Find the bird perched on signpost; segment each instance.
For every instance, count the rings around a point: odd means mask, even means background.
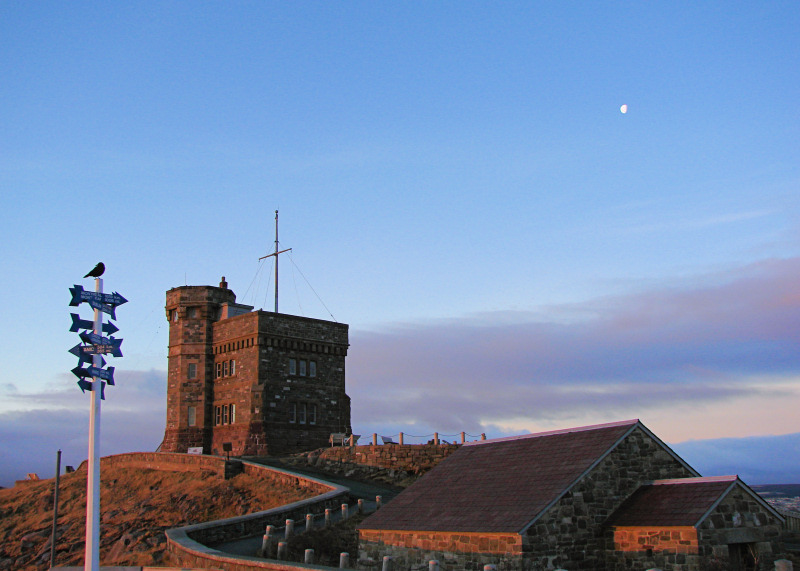
[[[99,277],[105,272],[105,267],[103,262],[99,262],[93,269],[84,276],[84,278],[91,277]]]

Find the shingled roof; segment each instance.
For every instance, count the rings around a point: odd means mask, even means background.
[[[642,486],[628,498],[608,520],[608,525],[619,527],[648,527],[699,526],[704,520],[733,488],[739,487],[759,501],[768,510],[781,520],[780,514],[735,476],[720,476],[722,477],[688,478],[654,481]]]
[[[465,444],[456,452],[444,460],[416,483],[405,490],[383,508],[362,522],[358,529],[381,530],[404,530],[466,532],[521,532],[545,510],[562,496],[637,427],[658,441],[637,419],[623,422],[583,427]]]

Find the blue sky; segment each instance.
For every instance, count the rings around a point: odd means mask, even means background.
[[[106,289],[120,291],[131,301],[117,311],[125,357],[117,362],[119,384],[108,395],[103,453],[156,446],[163,431],[166,346],[164,291],[177,285],[217,284],[223,274],[242,302],[271,309],[271,265],[257,259],[272,249],[274,210],[281,211],[281,244],[294,250],[281,261],[281,311],[350,323],[348,390],[353,399],[354,429],[361,432],[484,432],[495,436],[637,417],[678,450],[691,441],[714,441],[720,462],[698,453],[701,473],[725,469],[766,482],[799,481],[800,409],[800,295],[793,292],[800,272],[800,110],[800,6],[796,3],[291,2],[6,3],[0,4],[0,250],[7,303],[0,352],[0,452],[4,465],[50,466],[55,447],[74,447],[75,465],[85,456],[84,404],[71,376],[68,288],[100,259],[107,263]],[[758,472],[741,447],[763,450],[780,442],[773,473]]]

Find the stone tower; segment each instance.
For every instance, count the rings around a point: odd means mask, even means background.
[[[350,432],[350,400],[345,391],[345,359],[349,345],[347,324],[263,311],[236,303],[234,295],[223,278],[219,286],[184,286],[171,289],[166,293],[166,314],[170,324],[168,364],[167,423],[161,451],[185,452],[191,447],[202,447],[204,453],[223,454],[223,444],[230,443],[233,455],[268,455],[308,450],[327,445],[331,432]]]

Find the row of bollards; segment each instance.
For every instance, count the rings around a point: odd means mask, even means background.
[[[279,560],[286,560],[288,553],[288,540],[295,532],[295,521],[291,519],[286,519],[283,537],[284,541],[278,541],[277,527],[267,524],[262,540],[262,544],[260,552],[261,556],[267,558],[273,557]],[[305,517],[305,531],[311,530],[315,527],[314,520],[314,514],[308,513]],[[327,528],[332,525],[333,509],[326,508],[324,514],[324,524]],[[339,568],[343,569],[349,567],[349,553],[341,552]],[[344,502],[341,506],[341,521],[347,520],[350,516],[350,506]],[[314,549],[306,549],[304,556],[304,563],[314,564]],[[364,499],[357,499],[357,514],[364,514]],[[382,506],[382,496],[376,496],[376,510]]]

